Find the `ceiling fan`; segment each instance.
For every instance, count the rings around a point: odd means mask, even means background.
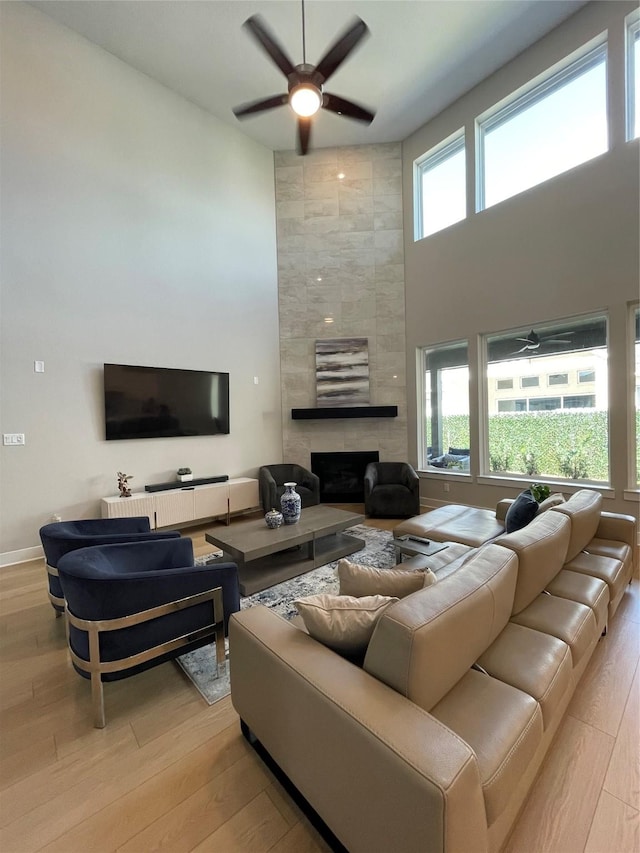
[[[553,334],[540,336],[532,329],[527,337],[516,338],[515,340],[525,344],[513,354],[518,354],[527,351],[535,351],[539,349],[542,344],[569,344],[573,342],[571,340],[555,338]],[[566,332],[565,335],[572,335],[574,332]]]
[[[302,46],[303,62],[295,66],[260,17],[253,15],[243,25],[285,76],[288,81],[288,92],[238,106],[232,110],[238,119],[288,104],[297,116],[297,147],[300,154],[305,155],[309,149],[311,118],[322,108],[342,116],[370,124],[376,114],[364,107],[341,97],[324,91],[324,84],[369,32],[367,25],[360,18],[356,19],[325,53],[316,66],[306,62],[304,0],[302,0]]]

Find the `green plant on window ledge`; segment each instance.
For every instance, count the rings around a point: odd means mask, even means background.
[[[540,483],[534,483],[530,486],[530,490],[535,500],[539,503],[546,499],[550,494],[550,489],[547,485]]]

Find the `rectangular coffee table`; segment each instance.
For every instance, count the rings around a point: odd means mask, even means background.
[[[307,572],[322,565],[353,553],[364,547],[366,541],[342,531],[363,521],[365,516],[327,506],[320,505],[303,509],[299,522],[269,530],[263,518],[234,522],[230,527],[206,533],[205,540],[223,550],[222,559],[237,563],[241,595],[246,596]]]

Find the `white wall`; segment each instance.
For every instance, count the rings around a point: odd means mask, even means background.
[[[174,478],[178,466],[190,466],[196,475],[253,475],[261,463],[280,461],[282,455],[273,153],[23,3],[2,3],[2,158],[1,163],[2,289],[1,430],[26,433],[26,447],[0,449],[2,469],[0,552],[11,552],[38,544],[38,528],[57,512],[65,519],[99,514],[99,497],[116,493],[116,471],[134,474],[133,489]],[[230,372],[231,435],[223,436],[105,442],[101,368],[104,361]],[[45,360],[46,373],[34,374],[34,359]]]
[[[431,502],[440,500],[484,506],[493,506],[500,497],[517,493],[521,486],[477,484],[480,437],[478,433],[478,335],[604,309],[610,317],[610,412],[611,476],[616,498],[607,500],[607,508],[634,513],[638,505],[622,499],[627,484],[627,458],[626,315],[628,302],[638,298],[639,256],[638,141],[624,141],[624,17],[635,3],[592,3],[474,89],[405,141],[403,151],[408,388],[416,385],[416,347],[461,339],[470,340],[472,472],[470,477],[451,478],[451,492],[444,494],[442,479],[425,477],[421,483],[422,495]],[[418,242],[413,241],[412,177],[414,160],[464,125],[471,140],[474,118],[607,28],[609,36],[610,87],[609,92],[611,147],[608,153],[479,214],[470,212],[466,220]],[[409,455],[417,462],[417,416],[415,396],[409,395]],[[474,151],[467,147],[468,197],[473,200]]]

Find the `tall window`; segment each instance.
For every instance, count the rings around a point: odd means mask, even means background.
[[[465,218],[466,214],[466,180],[464,131],[461,130],[428,152],[415,162],[415,181],[416,216],[415,239],[418,240],[443,229]]]
[[[592,316],[542,325],[533,330],[517,329],[510,332],[484,336],[487,383],[486,473],[609,482],[608,426],[607,323],[605,316]],[[530,395],[525,398],[526,386],[521,380],[530,378],[533,374],[563,378],[561,396],[553,383],[532,387]],[[513,378],[517,391],[497,391],[497,378]],[[588,395],[580,376],[592,379],[594,389]]]
[[[469,470],[470,451],[469,430],[469,382],[468,345],[465,341],[432,347],[425,347],[420,351],[423,379],[422,417],[420,461],[420,468],[461,472]]]
[[[626,84],[627,106],[627,140],[640,137],[640,9],[636,9],[625,18],[626,32]]]
[[[543,81],[536,84],[504,105],[477,120],[477,138],[479,162],[477,210],[482,210],[566,171],[607,151],[608,141],[606,83],[606,43],[602,38],[597,46],[589,45],[569,62],[550,70]]]

